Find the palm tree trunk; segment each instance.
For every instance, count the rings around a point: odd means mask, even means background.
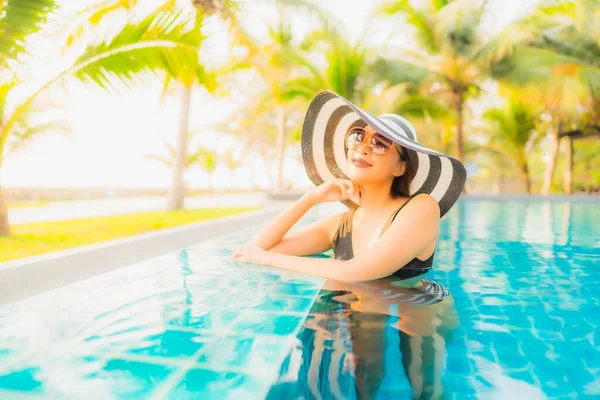
[[[572,194],[572,180],[573,158],[573,140],[569,135],[566,139],[565,160],[564,183],[564,190],[566,194]]]
[[[283,106],[278,106],[278,127],[276,144],[277,156],[277,184],[276,191],[281,192],[283,188],[283,161],[285,145],[285,111]]]
[[[455,156],[458,160],[462,162],[464,161],[463,148],[463,138],[464,96],[462,92],[454,93],[454,99],[453,103],[455,116],[456,120],[456,128],[454,144],[454,148]]]
[[[553,130],[551,134],[552,142],[552,146],[550,152],[550,157],[546,166],[543,185],[541,191],[543,195],[548,195],[550,192],[554,173],[559,151],[560,143],[559,133],[561,124],[557,124]]]
[[[531,183],[529,171],[528,166],[526,162],[525,162],[521,164],[521,170],[526,190],[527,194],[531,194]]]
[[[189,128],[189,120],[191,99],[192,85],[185,85],[182,93],[178,132],[177,136],[176,151],[172,172],[172,179],[168,202],[168,208],[171,210],[182,209],[184,204],[184,186],[183,177],[185,168],[187,151],[187,140]]]
[[[8,218],[8,199],[6,193],[2,187],[0,182],[0,236],[6,236],[10,235],[10,226]],[[0,115],[0,172],[3,162],[2,156],[6,139],[5,134],[8,133],[4,131],[4,126]],[[4,106],[4,104],[0,104],[0,107]],[[0,108],[0,113],[2,109]]]
[[[0,185],[0,236],[6,236],[10,235],[10,226],[8,218],[8,199],[5,191]]]

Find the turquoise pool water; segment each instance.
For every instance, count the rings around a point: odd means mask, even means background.
[[[588,399],[600,397],[600,303],[599,238],[600,214],[597,204],[590,202],[461,200],[444,219],[433,271],[428,274],[428,285],[419,292],[398,288],[389,280],[349,285],[229,260],[231,251],[254,233],[258,227],[217,239],[9,305],[0,307],[0,398],[197,398],[274,399],[401,398]],[[313,211],[300,222],[300,226],[317,218]]]

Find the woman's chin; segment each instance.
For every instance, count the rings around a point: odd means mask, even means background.
[[[360,168],[354,167],[350,169],[349,174],[349,178],[354,181],[358,183],[362,181],[368,181],[373,180],[373,176],[371,172],[367,170],[369,170],[369,168]]]

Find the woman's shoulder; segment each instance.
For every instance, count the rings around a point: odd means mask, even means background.
[[[410,208],[412,211],[420,213],[421,215],[424,214],[431,215],[432,217],[437,216],[438,220],[440,217],[440,210],[439,205],[437,201],[434,197],[429,194],[425,193],[421,193],[411,197],[410,202],[406,206],[406,208]]]

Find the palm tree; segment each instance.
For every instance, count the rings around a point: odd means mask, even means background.
[[[464,142],[465,106],[468,99],[477,95],[481,91],[480,84],[487,78],[492,59],[503,54],[505,42],[494,37],[484,41],[482,22],[486,4],[472,0],[430,0],[425,2],[425,6],[421,8],[414,7],[409,0],[386,1],[380,8],[380,14],[392,16],[399,14],[406,16],[406,22],[417,32],[416,39],[420,50],[396,49],[404,68],[410,70],[413,75],[419,77],[427,89],[427,96],[436,98],[446,103],[453,110],[454,128],[454,155],[459,161],[464,161]]]
[[[159,162],[172,170],[176,159],[176,150],[174,146],[165,140],[163,138],[163,142],[168,151],[168,156],[157,154],[148,154],[145,158],[149,160],[154,160]],[[184,169],[186,171],[194,165],[198,165],[203,166],[203,159],[210,151],[210,150],[200,145],[195,148],[197,149],[191,151],[185,158],[186,163]],[[188,142],[192,135],[188,134]]]
[[[13,78],[0,82],[0,170],[5,158],[5,148],[12,125],[16,124],[17,120],[22,121],[20,117],[11,121],[11,116],[7,116],[5,108],[7,99],[11,91],[18,85],[19,81],[14,71],[19,62],[19,57],[23,55],[26,51],[24,43],[28,37],[37,32],[44,26],[46,19],[58,6],[51,0],[42,1],[28,0],[8,0],[0,3],[0,32],[3,32],[0,36],[0,74],[11,76]],[[10,231],[8,216],[7,198],[0,182],[0,235],[8,235]]]
[[[57,112],[63,106],[57,102],[38,97],[27,110],[16,119],[14,123],[11,135],[7,137],[2,158],[6,159],[11,155],[23,149],[38,138],[38,136],[51,132],[66,135],[72,134],[72,127],[69,122],[63,119]]]
[[[484,118],[491,124],[491,129],[489,133],[488,140],[484,147],[495,150],[499,153],[505,156],[505,159],[512,159],[520,171],[527,193],[531,194],[531,182],[529,170],[529,162],[528,158],[529,150],[535,143],[539,137],[535,130],[539,115],[533,106],[527,105],[513,96],[508,101],[504,107],[488,109],[484,114]]]
[[[209,189],[213,189],[212,175],[218,164],[219,159],[214,152],[205,150],[202,154],[198,159],[197,164],[208,174],[209,184]]]
[[[243,38],[242,42],[248,50],[248,54],[241,62],[252,66],[266,86],[255,101],[256,105],[253,111],[262,114],[273,112],[277,131],[275,147],[276,148],[277,166],[276,190],[281,192],[283,184],[283,164],[285,148],[289,140],[290,132],[285,128],[290,124],[292,110],[304,106],[304,101],[295,96],[290,96],[286,84],[293,76],[297,67],[306,66],[311,66],[309,62],[296,51],[293,42],[292,28],[286,13],[293,12],[295,16],[300,10],[316,16],[322,26],[340,27],[340,23],[334,16],[330,15],[312,2],[303,0],[283,0],[285,1],[274,2],[279,16],[278,23],[274,26],[269,26],[269,38],[267,43],[260,44],[255,41],[238,26],[238,35]]]
[[[168,199],[168,209],[178,209],[183,208],[184,192],[184,184],[183,177],[186,166],[187,142],[192,91],[193,87],[198,85],[213,93],[215,86],[215,73],[210,74],[205,71],[198,57],[189,60],[190,62],[186,69],[178,71],[167,76],[164,82],[164,91],[162,97],[174,81],[178,84],[181,94],[181,100],[175,158],[172,167],[172,176]],[[85,32],[108,16],[118,11],[132,11],[137,6],[138,0],[105,0],[100,3],[89,7],[80,12],[68,31],[67,44],[71,44],[74,39],[82,36]],[[190,0],[189,7],[195,11],[188,14],[193,26],[192,30],[200,37],[200,30],[205,18],[217,14],[224,16],[232,15],[231,10],[236,7],[236,3],[232,1],[203,0]],[[164,0],[154,11],[158,12],[173,9],[177,6],[175,0]],[[203,40],[198,40],[195,44],[197,54]]]
[[[443,122],[448,119],[450,112],[444,104],[423,92],[423,83],[426,76],[422,70],[411,69],[409,65],[402,61],[384,59],[376,54],[375,49],[369,48],[360,40],[354,43],[335,30],[327,28],[313,31],[290,58],[303,73],[287,82],[284,88],[285,97],[303,99],[306,103],[320,90],[329,89],[368,109],[372,112],[392,112],[411,117],[429,120],[434,118]],[[324,55],[325,65],[321,66],[311,60],[314,54]]]
[[[542,189],[542,194],[548,194],[551,190],[555,168],[559,153],[561,139],[567,138],[567,157],[569,157],[571,138],[600,134],[600,36],[594,23],[600,15],[596,0],[568,0],[559,2],[542,2],[536,11],[518,24],[522,40],[515,43],[513,52],[506,55],[492,70],[493,76],[516,86],[530,85],[531,91],[529,96],[539,97],[552,120],[548,135],[551,141]],[[566,174],[570,181],[570,162],[568,162]],[[566,193],[571,190],[568,182]]]
[[[5,147],[13,135],[18,134],[17,127],[40,94],[70,77],[93,82],[110,91],[118,86],[132,87],[135,82],[135,74],[144,71],[152,71],[156,76],[161,71],[172,76],[181,76],[197,58],[197,50],[202,36],[188,27],[186,15],[182,12],[162,12],[152,13],[142,20],[127,23],[120,32],[112,37],[89,45],[75,63],[42,84],[17,105],[9,114],[5,108],[6,100],[10,93],[20,82],[20,78],[15,71],[19,70],[27,52],[24,44],[29,36],[43,29],[53,30],[47,23],[47,18],[57,7],[53,0],[6,0],[0,7],[0,31],[4,33],[0,39],[0,73],[14,77],[0,84],[0,169],[4,159]],[[0,235],[8,235],[10,231],[5,200],[0,200]],[[194,70],[198,76],[204,76],[204,71],[196,66]],[[0,186],[0,197],[4,196]]]
[[[600,11],[597,0],[573,0],[540,7],[538,18],[541,32],[538,37],[530,45],[539,49],[552,51],[561,55],[561,59],[555,69],[578,79],[581,89],[588,92],[582,94],[579,106],[587,109],[584,115],[579,115],[579,121],[569,124],[558,124],[561,128],[554,130],[552,151],[546,170],[543,191],[546,195],[550,190],[556,163],[558,156],[560,139],[564,137],[567,142],[567,147],[566,192],[570,193],[571,189],[572,151],[572,140],[574,133],[583,136],[590,132],[594,134],[600,134],[600,65],[600,33],[597,28],[597,22],[600,17]]]
[[[233,148],[228,148],[223,157],[223,161],[225,165],[230,172],[231,176],[231,182],[232,188],[234,184],[235,172],[242,164],[241,154],[243,153],[243,149],[238,149],[236,152]]]

